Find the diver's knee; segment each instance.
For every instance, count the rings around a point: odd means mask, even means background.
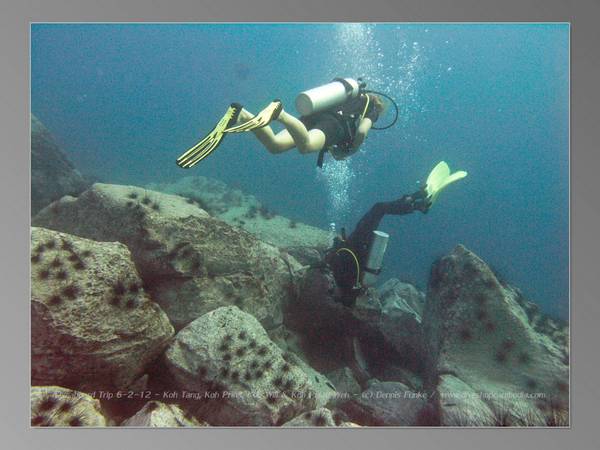
[[[296,146],[299,152],[299,153],[304,154],[312,153],[312,152],[316,151],[316,146],[312,143],[311,143],[310,139],[306,139],[308,140],[302,142],[296,143]]]
[[[308,146],[304,145],[297,145],[297,146],[299,153],[304,154],[306,154],[311,153],[311,149]]]

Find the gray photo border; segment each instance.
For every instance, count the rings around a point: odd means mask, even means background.
[[[173,0],[158,2],[143,0],[31,0],[24,2],[6,0],[0,4],[0,47],[2,51],[0,94],[0,119],[4,147],[1,171],[3,215],[1,274],[4,288],[4,312],[1,330],[4,361],[4,393],[1,424],[6,448],[102,448],[110,445],[119,448],[154,448],[180,446],[210,448],[381,448],[469,448],[504,449],[508,447],[556,449],[600,449],[597,427],[600,388],[595,384],[599,361],[595,347],[599,341],[600,308],[594,286],[600,278],[598,259],[600,243],[594,232],[600,228],[600,201],[597,195],[596,171],[600,158],[593,150],[599,137],[598,117],[600,66],[596,44],[600,41],[600,1],[582,0],[576,3],[563,0],[452,0],[417,0],[409,1],[373,0]],[[272,429],[128,430],[38,430],[29,428],[29,310],[27,301],[29,289],[29,23],[60,22],[144,21],[161,22],[195,21],[200,22],[356,21],[443,22],[571,22],[571,313],[572,361],[571,392],[572,398],[571,429],[478,430],[474,429],[372,429],[355,430],[295,429],[279,430]]]

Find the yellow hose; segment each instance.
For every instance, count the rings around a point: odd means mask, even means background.
[[[336,253],[337,254],[342,251],[345,251],[349,253],[353,258],[355,262],[356,266],[356,270],[357,274],[355,286],[359,286],[360,276],[360,265],[358,259],[356,255],[351,249],[347,248],[344,247],[337,250]]]

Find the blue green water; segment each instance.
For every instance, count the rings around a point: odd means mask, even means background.
[[[326,229],[330,221],[350,229],[372,203],[410,193],[440,159],[448,162],[451,168],[467,170],[470,176],[446,190],[429,214],[385,218],[380,228],[392,234],[382,278],[396,276],[414,281],[424,289],[432,261],[461,242],[486,260],[499,274],[552,314],[568,318],[569,272],[569,27],[565,24],[423,24],[141,25],[35,24],[31,32],[31,110],[50,129],[79,170],[111,183],[136,184],[174,180],[195,174],[213,177],[254,194],[279,214]],[[399,124],[387,131],[371,132],[361,152],[343,163],[327,160],[322,172],[315,167],[316,155],[301,156],[296,150],[275,157],[264,150],[251,134],[231,136],[207,159],[189,171],[178,168],[173,161],[210,129],[231,101],[242,102],[250,111],[258,111],[276,96],[291,113],[297,92],[325,83],[337,76],[364,77],[370,87],[394,96],[401,109]]]

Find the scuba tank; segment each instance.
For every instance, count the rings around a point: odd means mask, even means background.
[[[386,250],[389,238],[389,234],[376,230],[374,230],[371,244],[362,276],[362,285],[365,287],[372,286],[376,281],[381,270],[383,258]]]
[[[298,112],[303,116],[307,116],[314,113],[325,110],[344,103],[347,99],[357,97],[361,89],[361,84],[357,81],[351,78],[335,78],[332,82],[300,93],[295,100],[295,105]]]

